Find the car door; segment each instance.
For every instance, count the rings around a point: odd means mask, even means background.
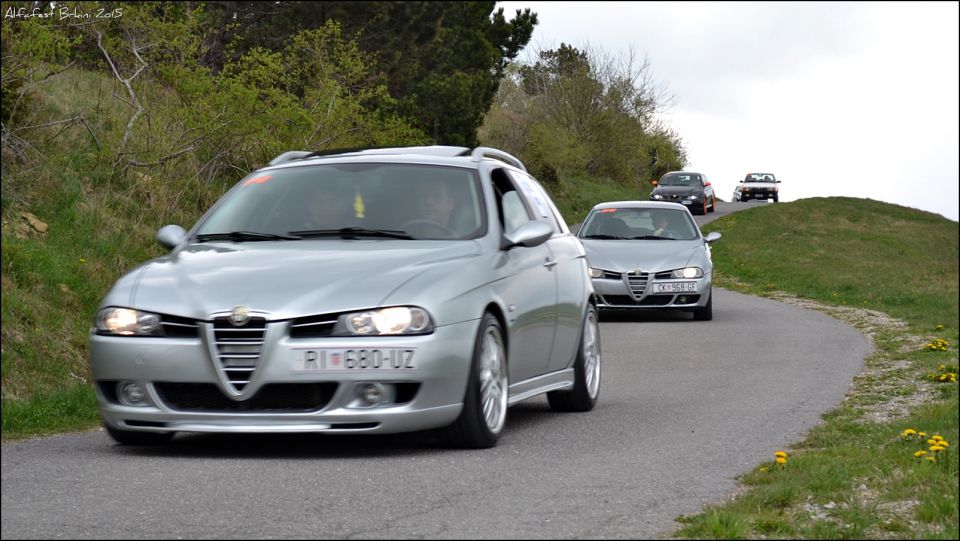
[[[511,175],[529,202],[535,219],[551,226],[555,233],[547,242],[553,258],[553,271],[557,286],[556,326],[550,358],[544,368],[545,373],[563,369],[570,365],[578,349],[588,287],[592,287],[587,277],[586,258],[582,245],[569,231],[555,206],[541,185],[531,176],[511,171]]]
[[[515,246],[503,252],[499,273],[506,278],[498,282],[499,294],[506,304],[509,331],[508,362],[511,386],[515,384],[542,374],[550,359],[556,327],[557,284],[555,260],[548,242],[533,247]],[[494,175],[502,232],[508,234],[524,223],[534,220],[530,204],[502,170],[496,170]]]

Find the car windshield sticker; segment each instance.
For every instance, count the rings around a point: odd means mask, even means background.
[[[354,205],[355,214],[356,218],[364,218],[365,212],[365,207],[363,199],[360,193],[356,193]]]
[[[266,182],[272,178],[272,175],[262,175],[255,177],[251,178],[244,182],[244,186],[252,184],[261,184]]]

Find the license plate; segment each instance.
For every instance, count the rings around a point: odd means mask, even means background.
[[[654,283],[654,293],[683,293],[696,292],[696,282],[678,282],[674,283]]]
[[[395,371],[416,370],[416,362],[414,357],[415,349],[411,348],[387,348],[373,349],[351,348],[307,348],[296,350],[293,362],[293,372],[343,371]]]

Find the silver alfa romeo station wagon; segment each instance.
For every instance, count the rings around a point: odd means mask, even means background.
[[[121,444],[161,444],[178,432],[235,433],[391,433],[436,429],[443,441],[456,446],[479,448],[494,446],[504,431],[509,405],[544,393],[556,411],[592,410],[600,392],[601,354],[595,296],[581,242],[573,236],[547,193],[518,159],[497,149],[429,146],[325,153],[288,152],[239,181],[188,231],[174,224],[162,227],[156,237],[171,252],[137,267],[121,277],[101,302],[91,334],[90,360],[103,423],[110,436]]]

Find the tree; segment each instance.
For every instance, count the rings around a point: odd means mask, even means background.
[[[609,177],[624,183],[649,178],[658,171],[682,168],[686,158],[680,138],[656,120],[656,115],[672,106],[672,98],[653,81],[648,60],[638,62],[632,50],[619,57],[609,57],[598,52],[561,44],[558,49],[538,52],[534,60],[510,70],[481,131],[485,144],[499,146],[522,157],[529,167],[547,183],[559,176],[583,174]]]
[[[518,11],[513,19],[507,20],[502,8],[495,10],[495,1],[457,1],[419,2],[369,1],[355,2],[330,1],[322,2],[210,2],[207,8],[215,21],[206,40],[209,50],[202,61],[216,73],[227,63],[258,47],[276,51],[282,51],[290,37],[304,30],[320,28],[329,20],[338,22],[345,35],[356,39],[360,49],[375,56],[375,66],[399,113],[407,117],[438,144],[475,146],[477,132],[497,90],[507,66],[530,40],[537,18],[530,10]]]

